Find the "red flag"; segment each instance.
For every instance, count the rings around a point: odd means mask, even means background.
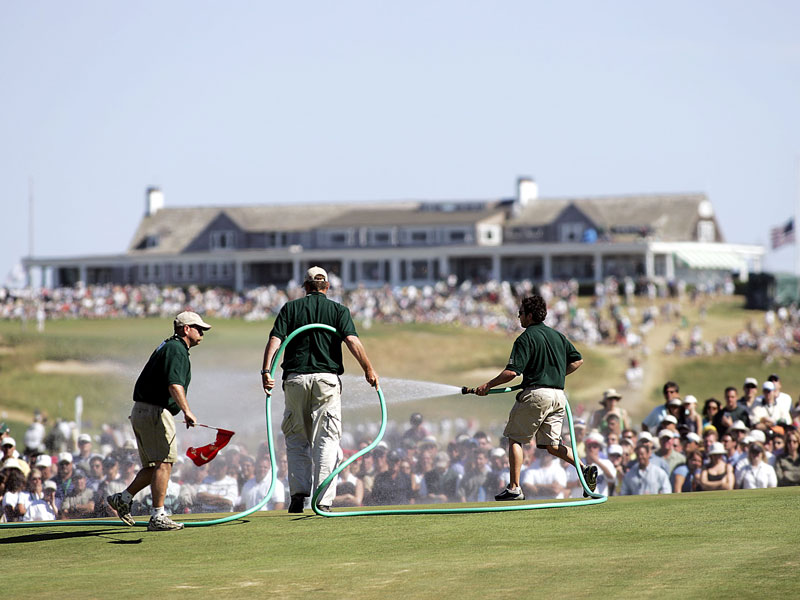
[[[201,466],[211,461],[217,454],[220,450],[226,446],[235,432],[223,429],[217,429],[218,433],[214,442],[210,444],[197,448],[190,447],[185,454],[194,462],[196,466]]]

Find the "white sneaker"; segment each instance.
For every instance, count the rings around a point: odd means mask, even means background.
[[[151,517],[148,526],[148,531],[166,531],[179,530],[184,528],[184,524],[171,520],[165,513],[157,516]]]

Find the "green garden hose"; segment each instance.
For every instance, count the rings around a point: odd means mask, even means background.
[[[379,386],[376,390],[381,410],[381,425],[378,434],[370,444],[343,462],[321,483],[313,494],[311,506],[316,515],[330,517],[424,514],[448,514],[494,512],[584,506],[606,502],[608,497],[589,491],[580,468],[575,468],[584,491],[591,497],[582,500],[529,504],[492,504],[478,507],[448,508],[357,510],[328,512],[319,510],[318,501],[321,494],[339,473],[357,459],[374,449],[381,440],[385,432],[387,420],[387,409],[382,391]],[[271,409],[271,394],[266,394],[266,428],[268,448],[271,465],[271,479],[270,486],[264,498],[257,504],[248,510],[217,519],[189,521],[182,521],[185,527],[198,527],[222,524],[241,519],[261,509],[269,502],[275,486],[277,466],[275,457]],[[95,526],[100,525],[120,527],[121,523],[117,520],[79,520],[57,521],[18,522],[0,524],[0,528],[50,527],[65,526]],[[328,325],[316,323],[300,327],[287,336],[277,351],[270,369],[270,375],[274,379],[280,357],[288,344],[294,337],[309,329],[315,328],[324,329],[338,334],[336,329]],[[566,406],[573,456],[578,457],[571,410],[568,402]],[[488,390],[490,394],[506,393],[520,388],[520,386]],[[148,520],[136,521],[136,526],[147,526]]]

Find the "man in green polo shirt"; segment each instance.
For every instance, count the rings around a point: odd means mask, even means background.
[[[584,467],[567,446],[561,444],[561,433],[565,413],[566,397],[564,391],[566,376],[578,369],[583,362],[581,355],[565,336],[544,324],[547,312],[546,303],[540,295],[523,298],[519,312],[519,320],[525,331],[515,340],[507,366],[499,375],[476,389],[476,395],[485,396],[490,388],[508,383],[519,375],[523,375],[522,388],[510,412],[508,422],[504,432],[509,441],[510,482],[502,492],[495,496],[496,500],[523,500],[524,495],[520,487],[520,474],[523,458],[522,446],[536,438],[537,447],[575,466],[577,460],[589,488],[594,492],[597,476],[597,466]]]
[[[189,407],[186,394],[191,378],[189,349],[201,343],[205,331],[211,328],[197,313],[186,311],[177,315],[174,321],[174,335],[159,345],[152,354],[136,382],[133,395],[134,404],[130,417],[137,443],[142,467],[126,490],[107,497],[108,504],[115,510],[122,521],[129,525],[134,525],[135,521],[130,513],[132,497],[149,485],[152,493],[153,505],[148,531],[165,531],[182,529],[184,525],[171,520],[164,510],[164,502],[173,464],[177,457],[176,427],[173,416],[183,411],[187,428],[194,425],[196,419]]]
[[[339,458],[341,433],[341,381],[339,377],[344,372],[341,346],[342,340],[363,369],[367,383],[378,388],[378,377],[358,336],[349,311],[346,307],[325,297],[329,287],[327,271],[319,267],[311,267],[307,272],[304,283],[305,297],[286,303],[277,316],[265,350],[261,373],[264,390],[269,395],[276,383],[269,373],[276,353],[287,336],[304,325],[319,323],[334,327],[340,335],[318,328],[311,329],[293,339],[286,349],[282,366],[285,409],[282,427],[286,442],[291,500],[288,513],[302,513],[305,500],[334,469]],[[328,486],[318,503],[321,510],[328,510],[336,494],[336,481]]]

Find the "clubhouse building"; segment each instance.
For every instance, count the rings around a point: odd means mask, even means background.
[[[62,257],[27,257],[22,261],[30,280],[37,269],[43,282],[53,286],[84,284],[137,284],[219,286],[240,290],[267,285],[285,286],[291,280],[299,282],[308,266],[319,265],[341,278],[343,287],[428,284],[453,275],[460,281],[524,280],[540,281],[574,279],[586,283],[610,277],[658,280],[714,284],[731,277],[745,279],[750,272],[761,272],[763,246],[725,243],[711,201],[702,193],[540,198],[537,184],[529,178],[519,178],[516,197],[484,200],[414,201],[372,203],[167,207],[161,189],[147,189],[144,215],[126,251],[120,254]]]

